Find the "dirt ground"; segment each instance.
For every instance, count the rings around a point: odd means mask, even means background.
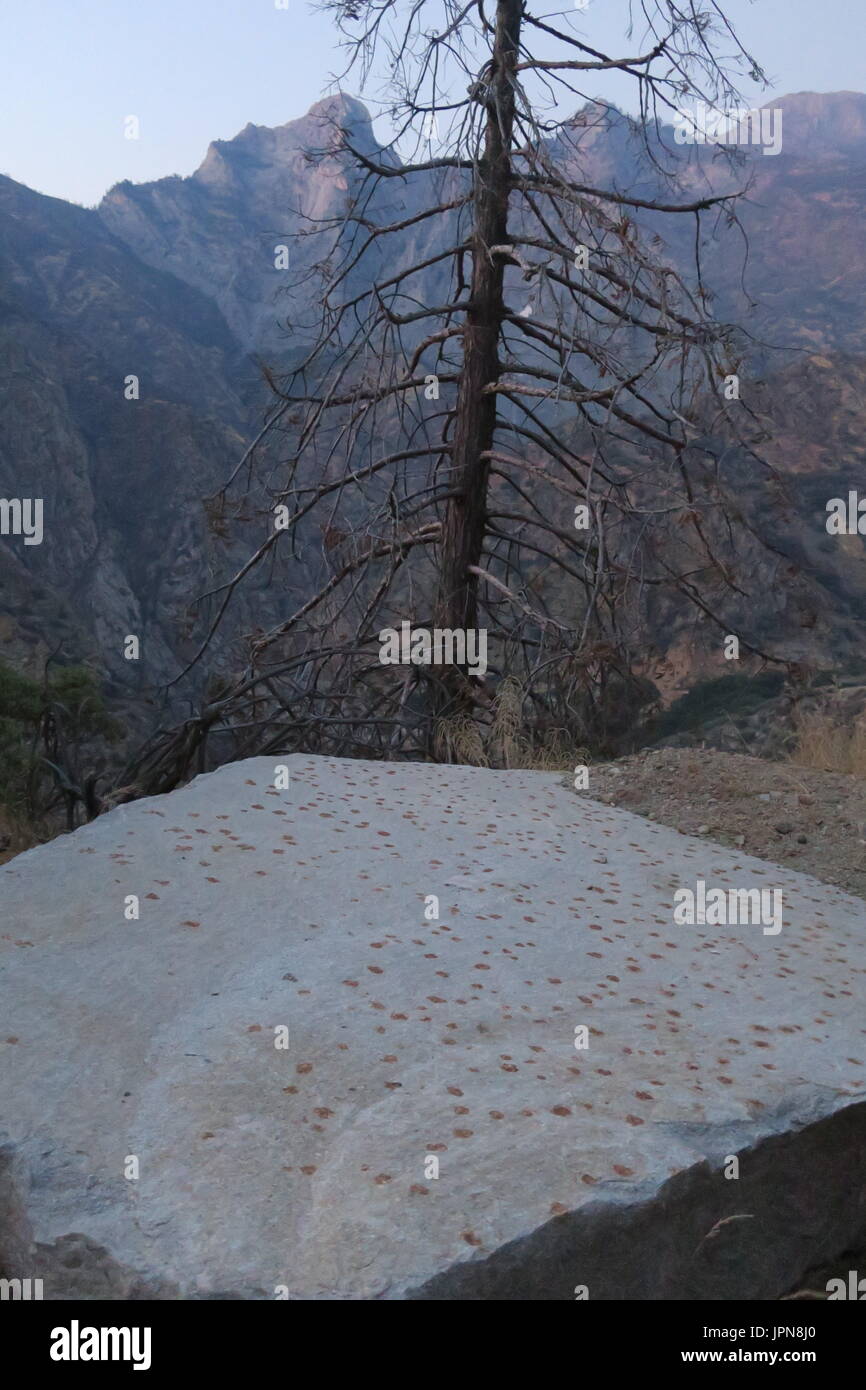
[[[797,765],[711,750],[667,748],[643,751],[611,762],[590,766],[588,795],[692,835],[700,835],[744,852],[815,876],[866,899],[866,781],[844,774],[819,771]]]

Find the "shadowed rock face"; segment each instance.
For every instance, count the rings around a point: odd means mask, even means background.
[[[270,399],[246,353],[285,365],[313,334],[318,304],[313,266],[325,249],[319,237],[293,241],[303,213],[326,222],[348,212],[356,178],[340,158],[311,163],[306,154],[329,147],[336,125],[347,126],[360,149],[378,151],[367,110],[342,94],[318,103],[302,118],[273,129],[249,125],[232,140],[215,142],[193,176],[115,186],[97,210],[77,208],[0,177],[0,496],[44,496],[46,539],[39,547],[0,537],[0,629],[5,659],[38,675],[48,652],[89,664],[107,677],[112,703],[145,718],[144,693],[177,675],[204,636],[207,603],[189,613],[190,601],[236,571],[262,537],[263,518],[234,521],[222,538],[209,531],[201,500],[217,491],[243,453]],[[738,572],[749,590],[726,614],[773,651],[783,635],[788,658],[830,666],[856,658],[861,648],[866,567],[859,538],[830,539],[824,529],[826,500],[854,486],[863,469],[863,319],[866,312],[866,253],[862,236],[866,97],[853,93],[783,97],[783,145],[778,157],[746,149],[744,169],[734,174],[701,146],[688,151],[687,189],[705,194],[754,184],[739,212],[750,244],[746,286],[757,305],[747,323],[754,334],[785,351],[755,350],[767,385],[749,384],[748,407],[771,420],[774,436],[763,451],[789,488],[785,495],[768,492],[760,466],[749,456],[726,464],[745,517],[782,552],[777,566],[746,540]],[[576,177],[653,196],[655,177],[623,117],[590,105],[572,124]],[[237,658],[236,635],[277,621],[305,591],[309,573],[299,565],[287,568],[269,594],[250,580],[237,591],[214,655],[218,667]],[[751,304],[741,285],[744,246],[739,232],[713,216],[704,220],[703,269],[720,317],[742,319]],[[662,599],[651,632],[680,688],[718,668],[717,645]],[[372,219],[406,218],[429,200],[429,185],[421,178],[387,180],[366,211]],[[442,250],[433,221],[407,228],[398,250],[408,260]],[[671,258],[684,264],[693,254],[693,220],[667,218],[663,230]],[[372,253],[348,284],[352,293],[366,286],[382,265]],[[130,632],[142,637],[142,666],[123,660],[123,639]],[[443,289],[437,265],[419,293],[438,303]],[[140,377],[141,400],[125,401],[122,385],[129,372]],[[274,247],[290,246],[290,271],[275,270]]]
[[[175,674],[184,646],[177,624],[182,609],[226,552],[208,535],[201,500],[234,463],[243,444],[247,414],[232,376],[241,374],[242,351],[211,300],[166,272],[148,267],[107,230],[95,212],[38,195],[11,180],[0,177],[0,496],[44,498],[44,539],[32,547],[13,535],[0,539],[0,623],[5,659],[40,673],[43,656],[59,648],[62,661],[85,660],[106,676],[115,697],[141,700],[143,688]],[[122,657],[125,633],[141,633],[148,671],[144,681]],[[124,398],[128,375],[138,377],[139,400]]]
[[[318,101],[304,117],[275,128],[248,125],[232,140],[212,142],[199,169],[189,178],[172,177],[145,184],[119,183],[107,193],[98,211],[105,224],[148,264],[166,269],[213,298],[246,350],[285,352],[287,320],[314,327],[315,298],[305,284],[315,263],[326,254],[326,237],[308,237],[306,243],[294,240],[300,230],[309,234],[311,220],[343,219],[347,212],[353,178],[344,155],[311,162],[310,156],[332,148],[340,127],[347,129],[354,145],[369,155],[378,152],[366,107],[347,95]],[[289,245],[289,269],[275,269],[275,247]],[[382,205],[379,197],[370,212]]]
[[[5,660],[38,676],[49,650],[65,662],[85,661],[106,678],[112,702],[126,714],[146,718],[145,696],[176,675],[198,647],[206,604],[191,614],[190,603],[243,563],[262,538],[262,517],[252,514],[217,536],[209,528],[203,504],[231,473],[272,399],[246,349],[286,351],[285,318],[314,321],[313,299],[274,306],[283,277],[274,270],[274,245],[286,235],[286,212],[297,205],[313,217],[344,215],[347,179],[333,160],[315,174],[302,153],[330,140],[330,120],[336,115],[369,145],[369,119],[358,102],[320,102],[306,118],[273,131],[250,126],[233,142],[216,142],[194,179],[119,186],[97,212],[48,198],[0,176],[0,496],[44,499],[43,544],[26,547],[18,536],[0,537],[0,628]],[[237,595],[216,653],[218,666],[237,634],[274,621],[293,591],[291,577],[266,597],[257,581]],[[125,634],[140,635],[143,662],[133,665],[122,658]],[[128,375],[138,377],[139,400],[124,397]],[[303,275],[303,261],[293,253],[292,276]],[[309,261],[323,252],[310,246]]]
[[[740,321],[747,314],[752,333],[781,349],[862,354],[862,325],[866,303],[866,248],[863,237],[864,191],[861,173],[866,150],[866,94],[841,92],[789,94],[766,103],[782,112],[780,154],[766,157],[760,147],[739,146],[742,162],[732,170],[718,151],[704,145],[678,146],[669,126],[652,143],[661,165],[677,171],[694,197],[749,189],[738,210],[743,232],[710,213],[702,222],[703,271],[719,317]],[[329,149],[339,125],[348,129],[356,149],[382,157],[366,107],[341,93],[315,104],[305,116],[274,129],[249,125],[231,140],[212,143],[200,168],[189,178],[172,177],[144,184],[120,183],[107,193],[98,210],[105,224],[148,264],[171,272],[216,300],[229,325],[248,350],[285,351],[285,322],[303,323],[311,311],[304,275],[323,254],[324,237],[291,244],[292,273],[274,271],[274,243],[310,225],[297,214],[320,219],[345,216],[355,179],[344,156],[311,163],[306,154]],[[579,181],[676,202],[648,159],[628,119],[609,108],[589,102],[553,144]],[[430,203],[434,175],[386,182],[367,209],[371,220],[386,221]],[[685,267],[692,266],[695,228],[692,217],[659,219],[637,211],[634,219],[661,233],[671,255]],[[399,250],[407,263],[425,249],[428,229],[422,224],[401,234]],[[791,360],[790,353],[766,357],[765,370],[774,371]],[[395,241],[390,241],[387,264],[393,265]],[[280,284],[288,280],[293,289],[281,297]]]
[[[816,881],[584,800],[552,774],[291,758],[289,788],[277,791],[270,759],[233,764],[167,796],[124,806],[74,834],[23,855],[3,870],[0,1108],[7,1132],[0,1171],[0,1265],[7,1277],[44,1277],[46,1296],[272,1297],[279,1286],[308,1299],[571,1298],[585,1284],[591,1298],[776,1297],[805,1269],[849,1247],[863,1234],[862,1161],[866,1139],[865,906]],[[673,894],[701,879],[718,888],[781,891],[781,931],[770,936],[759,922],[676,926]],[[739,1179],[722,1175],[738,1155]],[[123,1177],[134,1155],[139,1177]]]

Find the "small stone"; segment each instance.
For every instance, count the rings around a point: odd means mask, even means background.
[[[745,834],[739,834],[734,837],[734,844],[738,847],[744,846],[745,842]]]
[[[787,835],[793,830],[793,826],[791,823],[783,821],[775,824],[774,828],[779,835]]]
[[[709,833],[709,826],[705,824],[702,825],[697,828],[697,834],[702,835]]]

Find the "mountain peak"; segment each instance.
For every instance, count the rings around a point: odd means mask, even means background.
[[[765,105],[782,107],[784,121],[783,149],[800,155],[820,155],[839,153],[866,144],[866,94],[850,91],[822,93],[806,91],[788,94],[768,101]]]
[[[365,105],[358,99],[340,91],[317,101],[309,109],[304,120],[342,120],[345,124],[347,120],[353,124],[364,124],[370,122],[370,114]]]
[[[277,168],[291,164],[306,153],[327,148],[332,142],[332,133],[348,128],[355,143],[371,150],[376,148],[369,112],[362,102],[347,94],[339,92],[315,102],[304,116],[274,127],[249,123],[231,140],[215,140],[209,146],[204,160],[192,178],[215,188],[234,184],[246,168]]]

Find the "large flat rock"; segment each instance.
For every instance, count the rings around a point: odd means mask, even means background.
[[[276,791],[272,759],[229,765],[168,796],[133,803],[0,869],[0,1266],[7,1277],[45,1277],[45,1296],[149,1297],[342,1298],[573,1298],[579,1285],[593,1298],[776,1297],[806,1268],[847,1248],[863,1233],[866,1142],[866,907],[830,886],[584,799],[555,774],[291,757],[289,789]],[[771,936],[759,925],[675,925],[674,892],[702,877],[709,886],[781,890],[783,929]],[[128,896],[140,899],[139,920],[125,918]]]

